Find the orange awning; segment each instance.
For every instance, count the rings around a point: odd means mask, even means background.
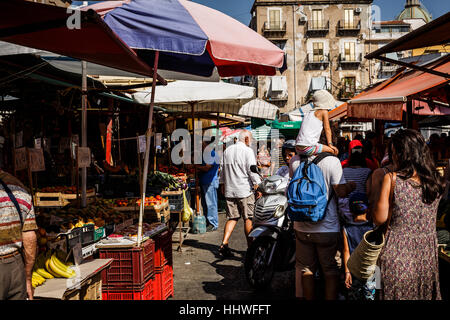
[[[330,111],[329,112],[329,120],[338,120],[343,117],[346,117],[347,115],[347,107],[348,105],[349,104],[345,103]]]
[[[356,96],[344,105],[330,112],[330,119],[336,119],[345,115],[350,118],[367,119],[402,120],[402,114],[407,100],[414,100],[420,98],[429,97],[428,93],[448,84],[449,80],[439,76],[420,71],[404,71],[385,81],[375,87]],[[450,73],[450,64],[449,57],[446,56],[430,64],[429,68],[442,72]],[[440,113],[431,113],[435,115]]]

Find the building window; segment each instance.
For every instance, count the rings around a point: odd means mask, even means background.
[[[286,41],[287,40],[281,40],[279,41],[272,41],[277,47],[284,51],[285,51]]]
[[[354,26],[354,9],[345,9],[344,24],[344,28],[347,29],[352,29]]]
[[[314,9],[313,11],[312,9],[312,29],[323,29],[324,27],[323,17],[323,13],[322,10],[318,9]]]
[[[356,90],[356,78],[354,77],[344,77],[343,80],[343,89],[344,97],[352,97]]]
[[[355,43],[353,42],[345,42],[344,45],[344,61],[356,61],[355,47]]]
[[[314,42],[313,45],[313,62],[318,62],[323,61],[324,55],[324,47],[322,42]]]
[[[268,9],[269,13],[269,27],[270,29],[279,30],[281,29],[281,9],[274,9],[270,8]]]

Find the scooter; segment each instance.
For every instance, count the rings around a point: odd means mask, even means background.
[[[260,290],[266,288],[270,283],[273,277],[275,271],[286,271],[294,268],[295,264],[295,236],[292,223],[287,216],[285,212],[288,204],[285,192],[290,179],[275,175],[264,179],[259,186],[262,196],[256,201],[253,222],[253,227],[249,237],[252,241],[247,251],[244,264],[245,272],[247,280],[254,289]],[[255,165],[250,167],[252,172],[259,174],[259,169]]]

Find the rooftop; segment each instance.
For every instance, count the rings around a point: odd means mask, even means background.
[[[431,21],[432,17],[430,13],[421,5],[419,0],[407,0],[406,2],[405,9],[400,13],[396,19],[397,20],[417,19],[421,19],[425,21],[427,23]]]

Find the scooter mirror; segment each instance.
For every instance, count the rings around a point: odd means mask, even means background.
[[[259,168],[255,165],[251,165],[250,168],[251,172],[259,174]]]

